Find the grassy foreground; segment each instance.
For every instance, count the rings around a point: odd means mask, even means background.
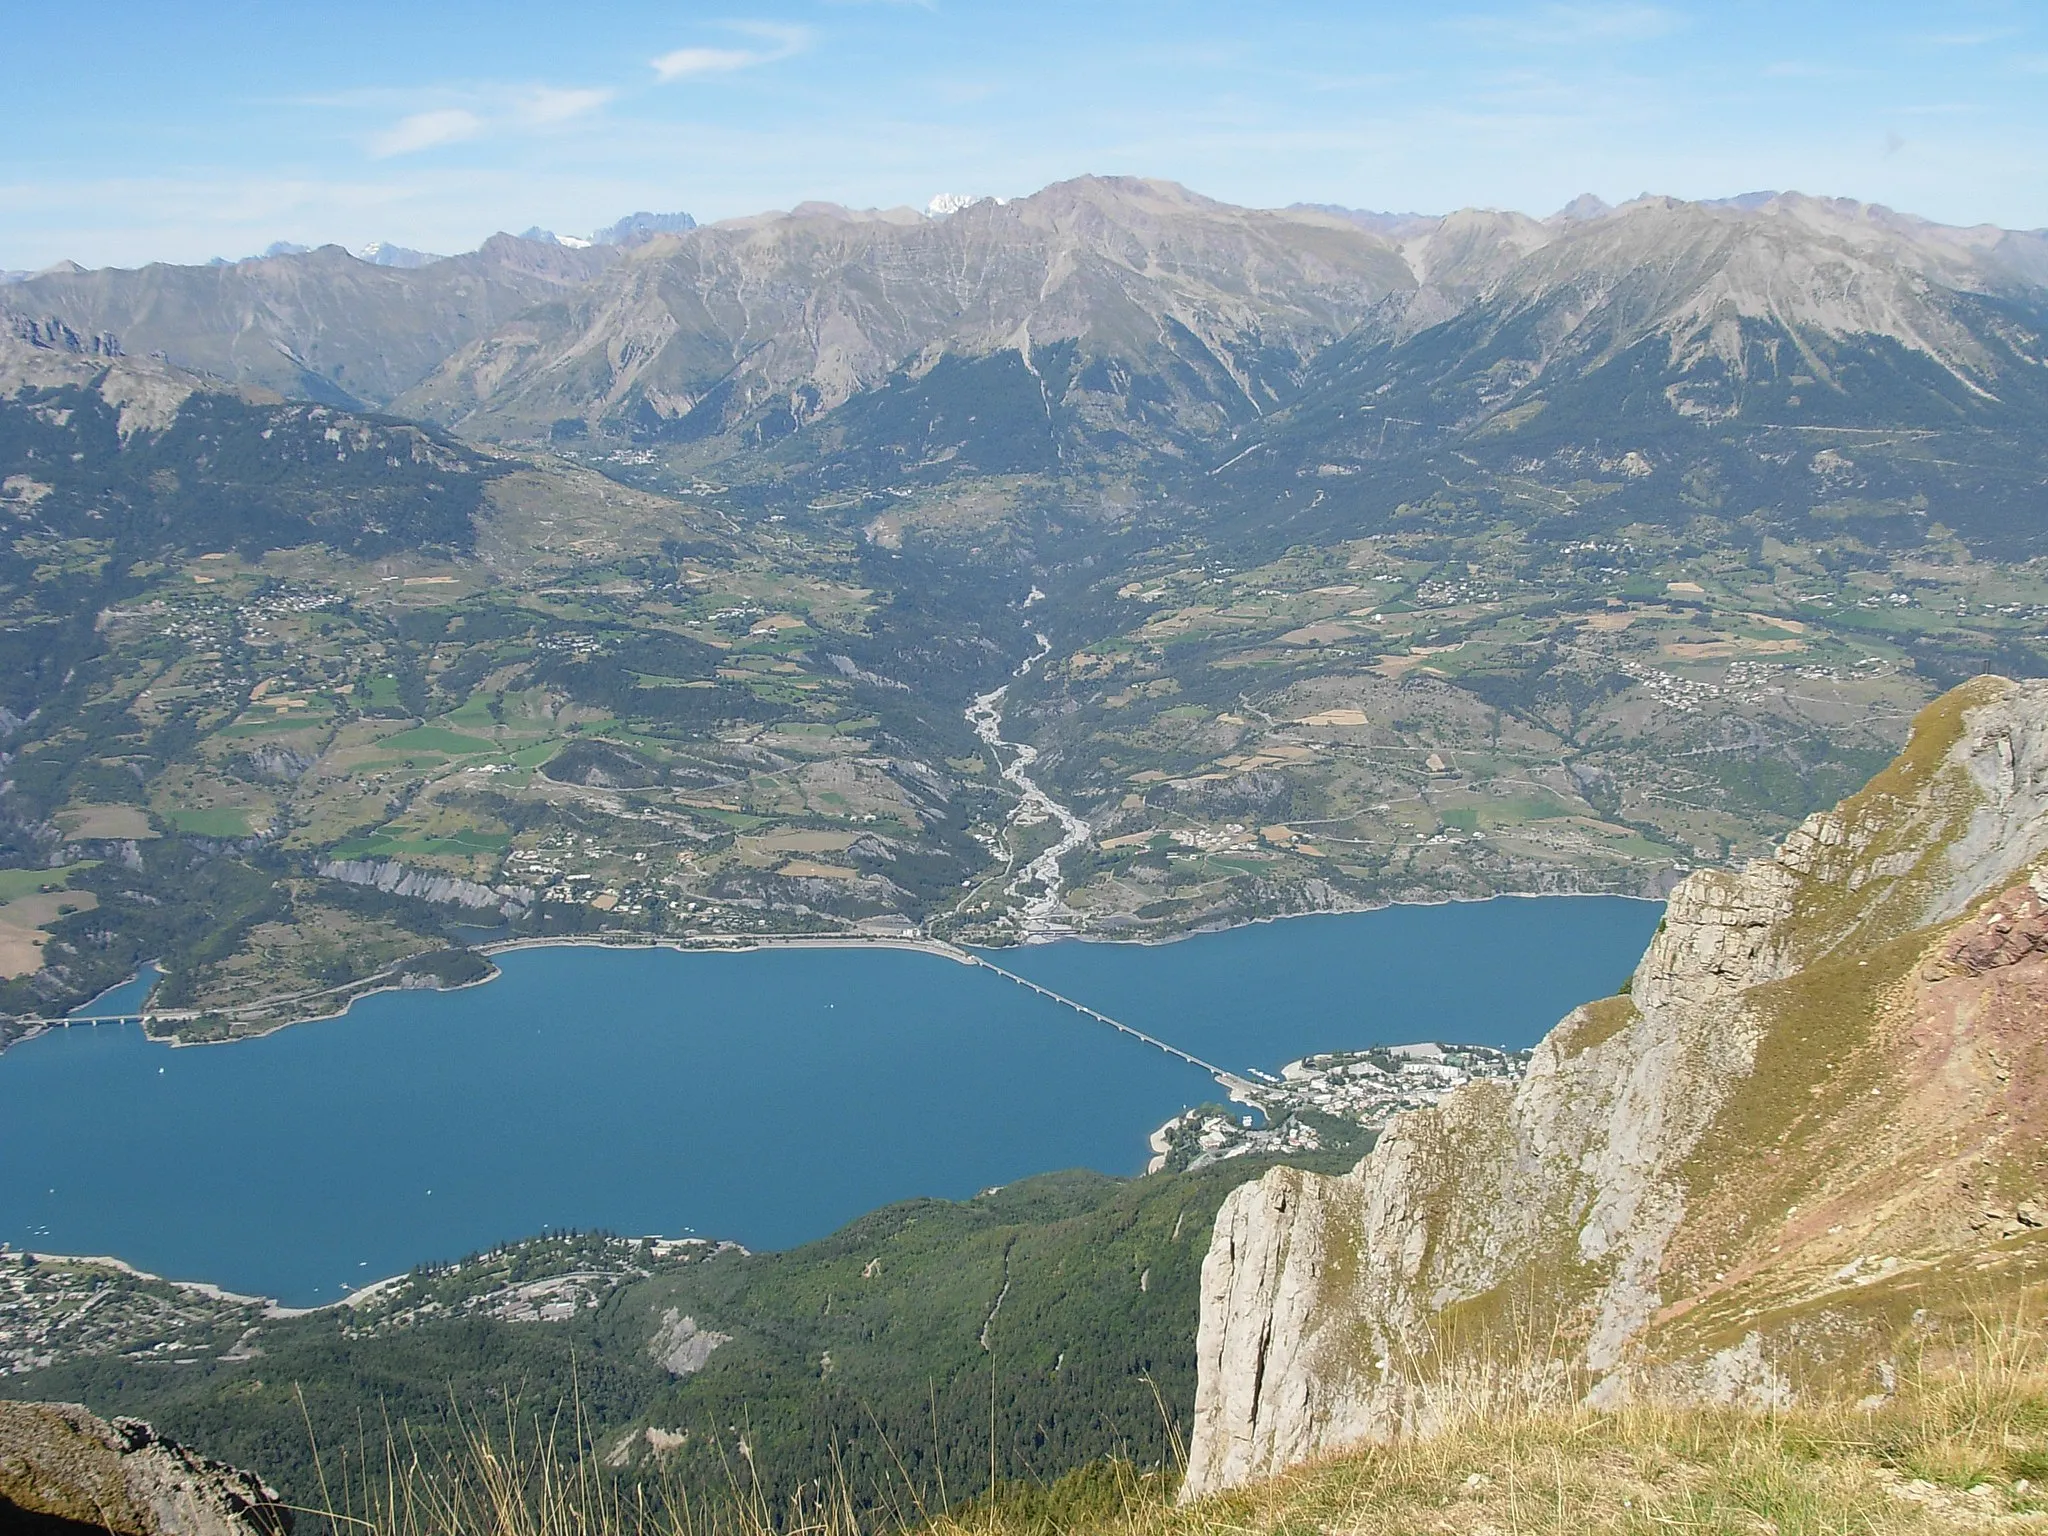
[[[881,1516],[862,1516],[829,1489],[777,1508],[750,1493],[743,1459],[726,1499],[653,1508],[638,1491],[587,1472],[561,1454],[556,1429],[504,1434],[478,1430],[462,1457],[431,1462],[399,1456],[360,1487],[334,1490],[335,1529],[399,1536],[850,1536],[858,1531],[929,1532],[933,1536],[1376,1536],[1423,1532],[1500,1536],[1514,1532],[1632,1533],[1725,1532],[1751,1536],[2033,1528],[2048,1525],[2048,1360],[2033,1329],[1985,1329],[1978,1352],[1965,1362],[1906,1376],[1895,1396],[1859,1404],[1772,1411],[1635,1407],[1608,1414],[1579,1408],[1513,1411],[1496,1402],[1437,1436],[1331,1457],[1273,1481],[1183,1508],[1171,1503],[1171,1477],[1104,1461],[1047,1485],[1003,1484],[997,1493],[946,1511],[927,1510],[914,1499]]]

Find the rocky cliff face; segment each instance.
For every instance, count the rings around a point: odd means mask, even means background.
[[[0,1529],[13,1530],[99,1532],[119,1536],[287,1536],[293,1525],[291,1514],[255,1475],[197,1456],[134,1419],[106,1421],[75,1405],[0,1402]]]
[[[393,860],[329,860],[320,865],[317,872],[324,878],[372,887],[390,894],[477,909],[493,909],[508,918],[532,906],[536,896],[532,888],[507,884],[495,888],[433,871],[414,869]]]
[[[124,356],[117,338],[105,333],[83,335],[53,317],[36,318],[0,304],[0,398],[18,396],[27,390],[49,390],[75,386],[93,389],[117,411],[118,431],[124,443],[138,432],[160,432],[171,425],[183,404],[197,391],[221,389],[218,381],[205,379],[156,358]]]
[[[1497,1391],[1617,1402],[1632,1394],[1769,1404],[1807,1391],[1888,1391],[1896,1354],[1932,1343],[1985,1297],[2022,1298],[2048,1278],[2041,1135],[2048,1115],[2048,873],[2048,685],[1979,678],[1928,707],[1903,755],[1842,807],[1807,819],[1769,861],[1688,878],[1624,995],[1580,1007],[1543,1040],[1521,1085],[1478,1085],[1395,1122],[1372,1154],[1341,1179],[1279,1169],[1234,1192],[1220,1212],[1203,1274],[1199,1387],[1186,1497],[1267,1475],[1328,1446],[1421,1431]]]

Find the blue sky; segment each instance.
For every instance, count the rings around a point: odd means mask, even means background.
[[[35,268],[66,256],[93,265],[245,255],[276,239],[465,250],[498,228],[584,233],[636,208],[721,218],[818,197],[861,206],[918,205],[940,190],[1015,195],[1081,172],[1163,175],[1229,201],[1271,206],[1299,200],[1427,212],[1479,204],[1546,213],[1586,189],[1615,201],[1649,190],[1703,198],[1768,187],[1868,198],[1949,222],[2048,226],[2048,5],[1985,0],[1929,5],[1676,0],[1671,3],[1209,3],[1205,0],[1078,0],[607,4],[544,0],[358,0],[342,7],[227,0],[79,0],[9,9],[0,111],[0,268]]]

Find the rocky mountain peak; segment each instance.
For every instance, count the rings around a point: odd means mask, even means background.
[[[939,193],[929,199],[923,211],[928,218],[943,219],[981,202],[992,200],[983,195],[955,193]]]
[[[825,204],[708,227],[682,242],[649,244],[558,313],[525,316],[452,357],[402,407],[504,433],[577,416],[590,426],[691,440],[723,435],[787,436],[870,391],[930,397],[934,368],[946,358],[1007,389],[1010,354],[1038,419],[1013,423],[991,405],[918,428],[937,434],[916,456],[960,454],[971,426],[1004,434],[1005,463],[1091,421],[1150,439],[1213,429],[1272,407],[1311,356],[1411,278],[1385,242],[1333,218],[1235,209],[1165,181],[1084,176],[1008,202],[980,200],[939,221],[908,210],[860,213]],[[1157,377],[1164,409],[1131,405],[1131,380]],[[1057,390],[1037,359],[1047,346],[1065,346]]]
[[[1013,200],[1016,205],[1055,210],[1086,203],[1107,208],[1122,207],[1161,213],[1233,209],[1233,205],[1220,203],[1169,179],[1121,175],[1090,174],[1052,183],[1027,198]]]
[[[1982,308],[1980,297],[2012,291],[2034,248],[2021,236],[1987,244],[1958,231],[1925,230],[1784,195],[1754,209],[1641,197],[1595,220],[1541,225],[1510,215],[1454,214],[1424,239],[1403,245],[1423,288],[1407,310],[1374,322],[1392,349],[1378,355],[1367,378],[1345,378],[1344,391],[1403,388],[1403,414],[1463,399],[1470,427],[1501,411],[1532,412],[1611,368],[1638,381],[1655,374],[1672,415],[1718,421],[1754,408],[1855,411],[1854,391],[1881,388],[1941,399],[1940,414],[1994,410],[2016,389],[2023,398],[2038,388],[2033,324]],[[1411,363],[1398,348],[1427,332]]]
[[[1551,216],[1551,223],[1569,223],[1584,222],[1602,217],[1613,211],[1612,205],[1590,192],[1579,194]]]
[[[1449,431],[1480,430],[1495,413],[1529,411],[1623,358],[1655,360],[1670,413],[1716,423],[1746,408],[1832,410],[1879,375],[1950,413],[1989,410],[2038,384],[2035,314],[2048,281],[2048,233],[1941,227],[1879,206],[1778,191],[1704,203],[1648,195],[1611,209],[1588,194],[1549,219],[1475,208],[1436,217],[1307,205],[1267,211],[1230,206],[1163,179],[1088,175],[1015,199],[957,199],[942,218],[911,208],[857,210],[819,201],[686,231],[686,214],[633,214],[591,244],[496,234],[474,253],[422,264],[350,258],[337,247],[222,266],[42,274],[8,286],[11,304],[209,375],[339,405],[393,407],[488,437],[528,440],[566,430],[696,445],[719,457],[777,444],[859,399],[838,443],[917,417],[915,462],[970,464],[961,424],[1003,436],[1002,462],[1018,469],[1076,431],[1128,454],[1183,457],[1196,442],[1295,409],[1354,424],[1360,398]],[[1071,347],[1072,374],[1049,380],[1038,358],[1044,346]],[[1334,462],[1344,451],[1303,441],[1297,454]],[[1014,419],[1016,401],[1037,396],[1037,420]]]
[[[447,258],[442,256],[406,247],[387,241],[373,241],[356,253],[360,259],[379,266],[410,268],[424,266]]]
[[[687,212],[656,213],[647,211],[636,211],[593,233],[591,243],[598,245],[628,246],[638,244],[659,235],[688,233],[698,227],[696,219]]]
[[[1420,282],[1467,300],[1491,285],[1530,253],[1551,242],[1555,229],[1521,214],[1489,209],[1462,209],[1444,217],[1427,230],[1403,240],[1401,248]]]

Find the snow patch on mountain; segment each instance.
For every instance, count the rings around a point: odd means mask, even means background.
[[[425,252],[384,241],[375,241],[352,253],[359,259],[373,265],[406,269],[422,267],[448,258],[438,254]]]
[[[574,236],[562,236],[536,225],[520,233],[518,238],[544,244],[551,244],[570,249],[588,249],[594,244],[592,240]]]

